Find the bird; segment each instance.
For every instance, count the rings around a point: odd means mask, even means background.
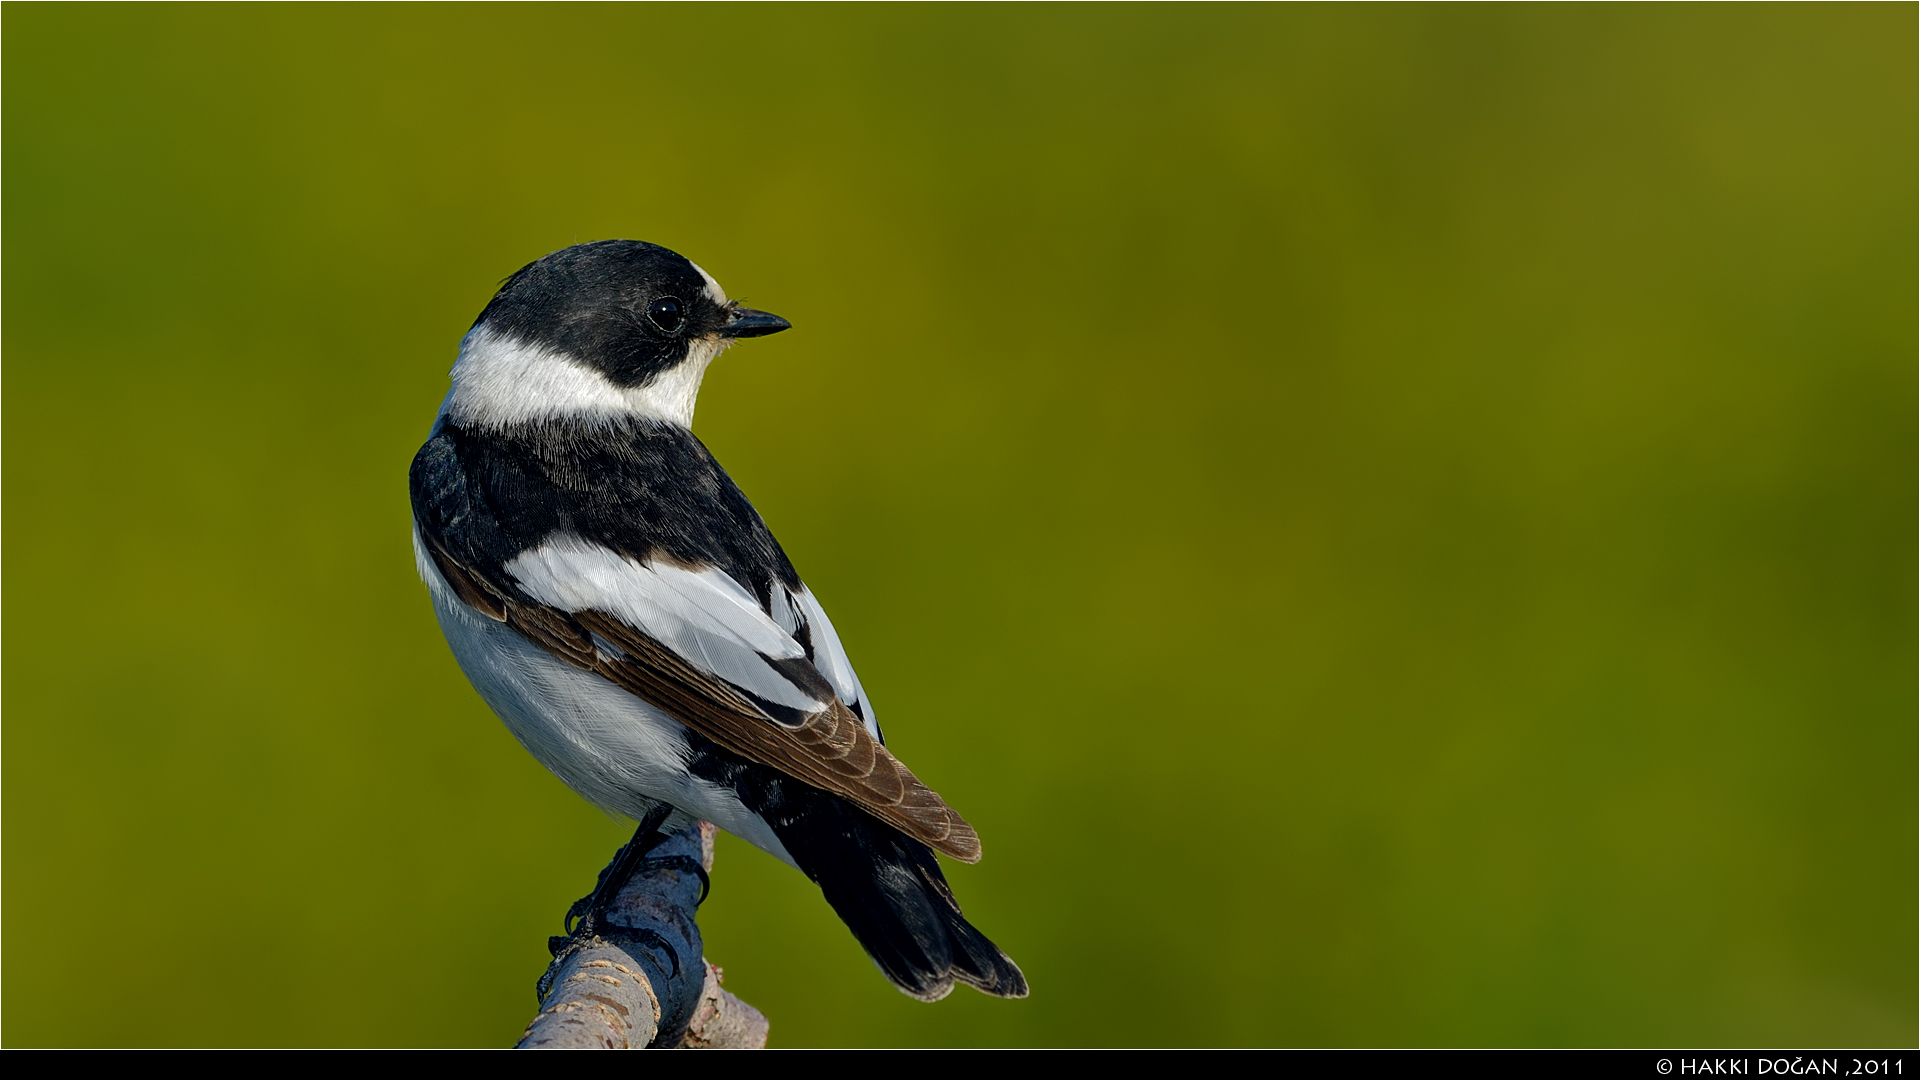
[[[788,330],[788,320],[732,301],[708,272],[678,253],[644,241],[602,240],[554,251],[507,277],[460,342],[447,394],[409,471],[415,558],[448,646],[473,687],[531,754],[588,803],[640,825],[595,892],[569,912],[585,934],[654,844],[698,819],[712,822],[807,875],[889,981],[914,999],[941,1000],[957,982],[1001,998],[1028,994],[1021,968],[965,919],[934,853],[973,864],[982,854],[976,830],[892,754],[835,628],[751,503],[690,428],[706,369],[731,344]]]

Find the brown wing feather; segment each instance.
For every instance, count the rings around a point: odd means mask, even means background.
[[[696,668],[647,635],[604,613],[583,610],[569,617],[626,653],[616,660],[596,655],[593,664],[582,664],[551,648],[558,657],[595,671],[664,711],[728,750],[848,799],[873,815],[954,858],[976,863],[981,855],[975,830],[872,736],[858,716],[838,701],[794,727],[774,722],[731,686]]]
[[[423,536],[427,550],[440,573],[463,601],[497,621],[506,621],[506,595],[483,584],[484,578],[472,573],[458,562],[430,537]]]
[[[551,654],[573,666],[598,673],[729,751],[845,798],[886,823],[948,855],[966,862],[977,862],[982,854],[975,830],[885,748],[851,710],[837,700],[796,726],[775,722],[733,686],[698,669],[649,636],[602,612],[571,612],[513,599],[429,540],[428,551],[442,575],[464,602],[508,625]],[[595,647],[594,634],[622,651],[622,657],[607,658]]]

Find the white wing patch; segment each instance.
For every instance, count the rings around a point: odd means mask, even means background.
[[[802,659],[807,654],[796,638],[805,627],[813,648],[812,663],[845,705],[856,706],[870,734],[881,737],[877,719],[834,627],[816,598],[804,586],[795,594],[776,582],[771,589],[771,613],[761,608],[755,595],[717,567],[692,570],[669,563],[641,563],[577,536],[557,534],[508,563],[505,570],[538,602],[569,612],[589,610],[609,614],[646,633],[695,666],[768,701],[810,713],[826,706],[781,675],[768,661]],[[596,639],[596,645],[610,657],[616,654],[611,645]]]
[[[777,585],[771,589],[771,609],[770,613],[776,624],[790,635],[798,634],[800,621],[787,591],[783,586]]]
[[[812,713],[828,704],[807,695],[768,662],[804,658],[804,650],[789,632],[772,619],[745,588],[717,568],[690,570],[667,563],[639,563],[589,541],[569,535],[557,535],[520,555],[506,566],[507,573],[536,601],[569,612],[589,610],[610,614],[654,638],[693,665],[770,702]]]
[[[814,650],[813,663],[845,704],[859,706],[860,714],[868,730],[877,739],[882,738],[876,718],[834,628],[812,592],[804,586],[795,598],[801,616],[810,628]],[[777,585],[773,591],[777,598],[786,590]]]

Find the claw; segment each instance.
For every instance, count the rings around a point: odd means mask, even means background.
[[[589,895],[574,902],[569,908],[563,918],[563,928],[568,936],[572,936],[576,931],[574,919],[583,919],[591,909],[593,896]]]
[[[696,860],[686,856],[675,855],[673,856],[649,857],[641,862],[649,869],[669,869],[696,875],[701,881],[701,891],[695,907],[703,903],[710,891],[710,878],[704,867]]]
[[[677,953],[668,941],[652,930],[628,928],[620,928],[620,932],[640,940],[651,947],[665,952],[671,964],[670,977],[677,977],[681,971]]]

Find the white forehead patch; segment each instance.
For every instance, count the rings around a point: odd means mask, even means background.
[[[490,429],[557,420],[610,422],[627,418],[653,418],[690,428],[705,369],[732,341],[711,336],[692,341],[686,360],[640,387],[622,387],[563,353],[492,332],[484,326],[474,328],[462,342],[459,356],[451,372],[451,390],[441,411],[461,426]]]
[[[715,303],[723,307],[729,303],[728,298],[721,287],[713,277],[697,264],[688,261],[704,280],[706,295]]]

